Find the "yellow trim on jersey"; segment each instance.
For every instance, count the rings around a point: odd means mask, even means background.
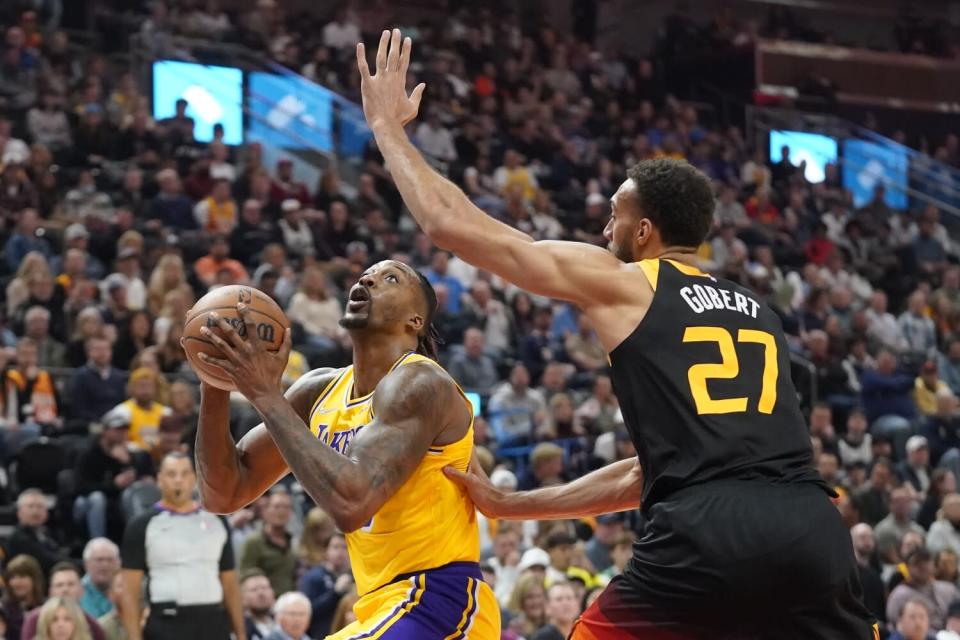
[[[678,270],[686,275],[693,276],[708,277],[708,274],[705,273],[696,266],[688,264],[672,259],[665,259]]]
[[[468,578],[467,591],[468,598],[467,603],[460,620],[454,632],[446,636],[443,640],[450,640],[462,636],[466,637],[467,632],[472,624],[472,620],[476,613],[474,604],[476,601],[477,609],[479,604],[476,600],[476,591],[477,581],[473,578]]]
[[[660,265],[659,259],[654,258],[652,259],[646,259],[639,262],[637,264],[648,280],[654,292],[656,292],[658,280]]]

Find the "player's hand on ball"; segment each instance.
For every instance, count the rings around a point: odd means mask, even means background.
[[[376,74],[371,76],[365,52],[365,47],[362,42],[357,44],[357,62],[361,78],[362,103],[367,122],[372,127],[378,124],[394,124],[405,125],[416,117],[425,87],[424,83],[418,84],[408,96],[406,90],[406,77],[411,55],[412,41],[408,36],[402,43],[399,29],[382,33],[376,58]]]
[[[443,467],[443,472],[450,478],[464,486],[478,510],[484,515],[488,517],[496,518],[501,516],[500,509],[505,493],[492,484],[475,456],[473,456],[466,474],[450,466]]]
[[[219,367],[229,376],[238,390],[252,402],[259,398],[281,393],[281,381],[292,346],[290,329],[285,329],[282,346],[274,353],[268,351],[264,342],[260,339],[254,322],[246,305],[241,303],[237,305],[238,313],[243,322],[244,329],[242,337],[228,321],[214,312],[210,314],[225,338],[220,337],[208,327],[201,327],[201,334],[213,343],[224,357],[217,358],[201,352],[198,356],[202,361]]]

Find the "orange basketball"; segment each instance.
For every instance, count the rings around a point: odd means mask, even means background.
[[[200,327],[207,326],[223,337],[223,333],[210,317],[210,313],[214,311],[233,325],[237,332],[244,338],[246,329],[236,307],[241,301],[248,307],[251,318],[256,325],[258,335],[270,351],[278,351],[282,344],[285,330],[291,325],[280,307],[273,299],[255,288],[239,285],[231,285],[215,289],[201,298],[187,314],[183,334],[183,345],[189,362],[196,373],[205,382],[222,390],[233,391],[235,387],[221,368],[201,361],[197,356],[202,352],[218,358],[224,357],[213,343],[201,334]]]

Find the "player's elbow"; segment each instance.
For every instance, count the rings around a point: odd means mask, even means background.
[[[241,509],[245,506],[235,495],[231,495],[222,491],[215,490],[204,483],[199,483],[198,490],[201,506],[207,511],[217,515],[229,515]]]
[[[371,516],[365,516],[359,509],[351,508],[347,508],[334,513],[332,516],[336,526],[342,533],[351,533],[365,526],[370,520]]]

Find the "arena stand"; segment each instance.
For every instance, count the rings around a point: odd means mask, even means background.
[[[953,100],[953,85],[921,95],[908,86],[855,87],[852,79],[882,63],[908,74],[925,65],[952,74],[959,41],[932,9],[899,16],[882,1],[868,19],[842,4],[824,3],[823,14],[754,2],[671,13],[667,2],[642,9],[573,1],[570,15],[486,6],[438,13],[435,1],[304,11],[295,4],[261,0],[251,9],[227,2],[105,3],[83,10],[53,1],[3,7],[4,55],[0,63],[0,213],[3,217],[2,414],[0,516],[10,539],[30,528],[14,502],[27,488],[41,489],[52,511],[39,539],[49,557],[78,558],[91,533],[89,452],[113,419],[136,421],[128,448],[144,462],[125,489],[109,496],[104,534],[119,542],[126,519],[156,497],[150,464],[168,450],[191,450],[196,429],[197,382],[179,347],[180,321],[193,302],[212,287],[245,282],[265,290],[283,306],[296,328],[287,384],[311,368],[349,362],[349,339],[337,325],[346,292],[367,264],[394,257],[424,270],[439,293],[442,361],[477,402],[476,434],[480,460],[501,486],[525,489],[562,481],[633,453],[607,376],[605,355],[588,323],[566,304],[530,296],[432,247],[405,212],[380,155],[363,129],[353,44],[399,22],[417,43],[413,74],[429,88],[411,133],[424,153],[488,213],[539,238],[602,242],[609,199],[631,163],[654,157],[685,158],[713,178],[717,191],[716,228],[701,250],[703,269],[751,287],[778,311],[791,342],[794,379],[809,419],[816,465],[840,495],[836,503],[851,527],[868,605],[896,637],[923,637],[912,620],[899,620],[905,598],[927,599],[929,631],[960,630],[958,567],[960,512],[955,476],[960,470],[960,252],[956,239],[960,151],[954,120],[936,111]],[[547,621],[537,567],[567,575],[588,593],[615,575],[642,516],[636,513],[584,522],[481,523],[486,565],[504,610],[504,638],[532,637]],[[226,128],[199,143],[200,122],[182,113],[155,119],[153,83],[157,60],[236,68],[246,77],[238,131]],[[324,564],[332,524],[288,477],[293,513],[277,522],[266,497],[230,518],[243,570],[259,566],[244,541],[259,529],[288,530],[297,541],[284,551],[299,578],[315,567],[340,575],[346,567]],[[277,103],[251,79],[256,73],[287,81],[329,99],[329,120],[275,120]],[[919,546],[933,552],[940,599],[930,600],[908,570]],[[614,12],[655,19],[639,44],[627,42]],[[232,429],[237,438],[259,421],[254,411],[238,396],[232,402]],[[812,134],[836,141],[840,155],[805,146]],[[779,134],[783,145],[808,154],[782,161],[770,139]],[[827,63],[839,46],[851,53],[843,70]],[[798,51],[812,57],[805,79],[795,74]],[[857,20],[868,20],[874,31],[842,28]],[[5,615],[24,604],[7,592]],[[871,181],[852,192],[846,174]],[[849,140],[873,145],[847,152]],[[122,403],[131,415],[106,414]]]

